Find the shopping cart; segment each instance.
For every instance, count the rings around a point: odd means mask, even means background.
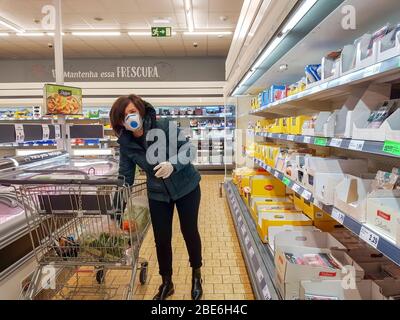
[[[38,265],[31,279],[21,295],[22,299],[132,299],[134,284],[138,269],[140,270],[139,279],[141,284],[146,283],[148,262],[139,258],[139,250],[150,222],[148,207],[137,207],[135,199],[146,194],[146,180],[137,180],[134,186],[127,186],[123,180],[115,176],[98,176],[80,175],[71,176],[71,171],[63,177],[58,170],[48,174],[56,173],[56,179],[40,179],[28,180],[16,188],[16,193],[24,206],[26,218],[34,252]]]

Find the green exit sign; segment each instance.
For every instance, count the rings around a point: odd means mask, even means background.
[[[152,27],[151,29],[152,37],[171,37],[172,33],[172,28],[170,27]]]

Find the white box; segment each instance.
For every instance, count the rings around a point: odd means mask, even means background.
[[[333,113],[329,112],[323,111],[325,112],[320,112],[317,117],[314,126],[314,128],[308,129],[303,129],[302,132],[303,135],[313,136],[317,136],[318,135],[317,133],[323,134],[324,132],[324,125],[327,124],[328,120],[333,118],[330,118],[332,114]],[[328,130],[328,126],[326,126],[326,130]]]
[[[367,224],[371,226],[380,233],[396,241],[400,240],[400,190],[377,190],[368,195],[367,202]],[[396,243],[400,244],[400,242]]]
[[[282,232],[275,236],[275,244],[278,246],[304,247],[316,248],[321,249],[331,249],[346,250],[346,247],[327,232],[311,231],[303,230],[299,231],[295,230],[297,231]]]
[[[366,51],[369,45],[372,38],[372,34],[365,34],[357,44],[356,55],[356,60],[355,69],[360,69],[365,68],[374,64],[377,63],[378,49],[378,42],[376,41],[373,43],[372,52],[368,57],[362,57],[362,52]]]
[[[342,76],[353,71],[355,64],[356,49],[355,45],[351,44],[349,45],[345,45],[343,48],[340,59],[340,75]]]
[[[333,205],[334,201],[334,194],[336,186],[345,178],[345,173],[320,173],[316,172],[315,176],[309,176],[310,178],[313,177],[314,181],[313,182],[313,191],[315,199],[316,199],[327,205]]]
[[[371,175],[366,174],[361,177],[346,174],[343,180],[336,185],[334,193],[334,201],[333,205],[338,209],[343,212],[352,217],[358,221],[363,223],[366,221],[367,209],[367,196],[370,191],[371,193],[371,186],[374,179]]]
[[[288,212],[286,212],[282,210],[283,211],[277,212],[258,212],[258,223],[261,228],[263,224],[263,220],[265,220],[269,222],[273,225],[278,223],[278,225],[286,225],[285,223],[286,221],[288,225],[290,225],[297,221],[300,222],[309,222],[310,220],[309,218],[300,211]]]
[[[334,60],[323,57],[321,63],[321,71],[322,69],[321,76],[321,83],[323,82],[332,80],[340,76],[340,59]]]
[[[400,142],[400,108],[398,108],[392,115],[388,117],[382,125],[383,129],[385,132],[385,140],[394,141]]]
[[[284,197],[276,198],[258,197],[252,197],[250,193],[249,201],[249,205],[252,210],[256,210],[256,203],[259,202],[272,202],[270,203],[277,202],[288,202],[290,201],[289,198]]]
[[[382,39],[378,42],[378,46],[377,61],[380,62],[400,55],[400,32],[395,30],[394,30],[389,33]],[[391,38],[395,35],[395,39],[394,43],[391,42]],[[393,34],[397,31],[396,35]]]
[[[334,137],[334,135],[336,120],[339,110],[335,110],[334,112],[330,114],[327,118],[325,118],[325,114],[323,117],[318,117],[316,121],[315,128],[315,136],[326,137]]]
[[[275,247],[275,237],[279,234],[285,232],[292,232],[297,231],[304,232],[306,231],[319,232],[321,231],[317,228],[313,226],[296,226],[287,225],[283,226],[273,226],[269,227],[268,238],[268,243],[274,253]]]

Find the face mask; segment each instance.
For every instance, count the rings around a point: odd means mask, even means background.
[[[138,130],[141,129],[142,125],[142,120],[139,114],[140,113],[134,113],[127,115],[125,119],[124,126],[126,129],[133,132]]]

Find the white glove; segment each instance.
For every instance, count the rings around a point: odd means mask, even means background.
[[[174,169],[171,163],[169,162],[163,162],[159,164],[154,168],[154,171],[158,170],[157,171],[155,174],[156,177],[165,179],[167,178],[173,173]]]

